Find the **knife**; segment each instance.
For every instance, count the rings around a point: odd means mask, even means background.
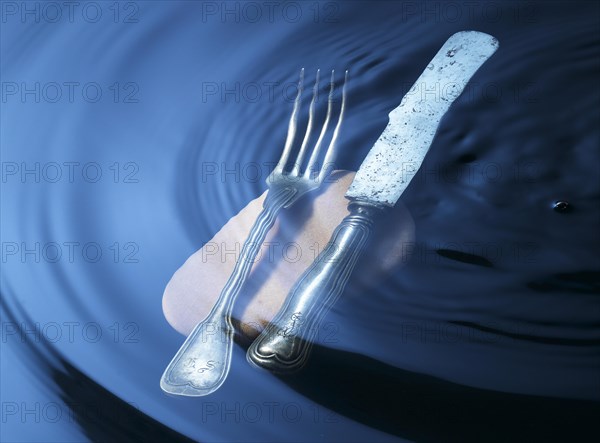
[[[498,40],[487,34],[474,31],[463,31],[452,35],[441,48],[403,99],[399,106],[390,112],[387,126],[364,160],[346,194],[350,214],[338,225],[326,247],[293,286],[280,310],[247,351],[247,360],[252,364],[280,373],[297,371],[304,365],[309,355],[314,335],[322,318],[342,293],[357,262],[367,243],[377,218],[385,213],[386,209],[394,206],[420,167],[432,143],[441,119],[478,69],[498,48]]]

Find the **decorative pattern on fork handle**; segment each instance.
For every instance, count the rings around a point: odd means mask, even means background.
[[[167,388],[178,387],[181,391],[181,395],[195,395],[200,391],[216,389],[224,382],[227,372],[224,367],[231,358],[231,349],[235,332],[231,319],[234,302],[249,274],[255,259],[267,234],[273,225],[280,210],[294,198],[297,191],[289,186],[274,194],[269,194],[261,212],[254,223],[244,244],[239,258],[236,262],[234,269],[207,319],[196,326],[169,366],[175,369],[165,373],[167,378],[161,381],[161,385],[168,384]],[[209,352],[211,347],[221,349],[217,352]]]

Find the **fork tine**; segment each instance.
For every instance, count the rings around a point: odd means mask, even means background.
[[[332,162],[335,157],[337,144],[337,140],[345,112],[347,91],[348,70],[345,71],[344,83],[342,93],[342,102],[337,124],[334,131],[331,141],[327,149],[320,172],[318,177],[319,183],[324,179],[328,172],[328,165]],[[336,166],[332,164],[331,166]]]
[[[301,98],[303,90],[304,76],[304,68],[302,68],[300,74],[298,86],[298,92],[295,100],[292,114],[289,122],[287,136],[283,152],[273,172],[278,173],[282,173],[289,159],[297,129],[298,115],[301,102]]]
[[[295,175],[299,175],[301,166],[302,165],[307,152],[307,146],[310,140],[312,129],[314,122],[315,107],[318,94],[320,71],[320,69],[317,69],[316,78],[315,83],[313,89],[313,96],[310,104],[309,113],[309,117],[305,134],[303,141],[296,160],[294,163],[293,168],[291,174],[297,176]]]
[[[323,127],[314,148],[309,160],[308,164],[304,173],[305,177],[310,179],[312,176],[312,172],[318,159],[321,148],[322,143],[327,131],[330,122],[330,118],[332,113],[333,101],[333,96],[335,85],[334,76],[336,71],[332,70],[331,75],[330,86],[330,90],[328,100],[328,105],[326,117]]]

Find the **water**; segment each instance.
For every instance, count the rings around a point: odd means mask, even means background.
[[[2,118],[2,441],[176,441],[188,438],[200,441],[433,441],[582,440],[600,410],[599,205],[599,118],[598,5],[592,2],[553,2],[427,3],[391,2],[303,2],[277,6],[271,16],[266,4],[168,2],[94,3],[56,20],[55,9],[36,3],[3,3],[1,40]],[[342,138],[341,168],[355,171],[386,123],[386,117],[448,36],[466,28],[487,32],[499,38],[500,48],[445,117],[423,168],[402,197],[417,225],[410,261],[377,283],[356,276],[326,321],[337,326],[335,339],[318,346],[304,373],[283,379],[249,368],[242,347],[235,347],[230,378],[216,394],[202,399],[171,398],[161,393],[157,380],[183,338],[166,323],[161,310],[162,290],[174,271],[233,215],[265,189],[262,179],[280,154],[299,69],[304,66],[310,79],[316,69],[350,69],[349,107]],[[39,8],[40,17],[21,15],[24,7]],[[568,211],[554,210],[557,200],[569,202]],[[256,180],[248,164],[258,165],[263,176]]]

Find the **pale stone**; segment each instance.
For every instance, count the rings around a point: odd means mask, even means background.
[[[335,171],[321,189],[304,197],[291,208],[281,212],[275,224],[267,236],[259,258],[255,264],[234,309],[234,318],[239,320],[240,331],[246,338],[254,338],[262,328],[278,311],[291,287],[328,241],[334,229],[348,213],[347,206],[348,201],[344,196],[355,174],[347,171]],[[253,223],[261,209],[265,194],[251,202],[224,225],[206,245],[191,256],[175,273],[166,287],[163,297],[163,311],[168,322],[180,333],[188,335],[196,324],[204,319],[216,301],[234,267],[236,255],[230,252],[237,248],[238,255]],[[365,252],[368,260],[361,261],[360,275],[376,284],[376,278],[405,262],[406,244],[414,242],[414,222],[407,209],[400,202],[376,224],[375,233]]]

